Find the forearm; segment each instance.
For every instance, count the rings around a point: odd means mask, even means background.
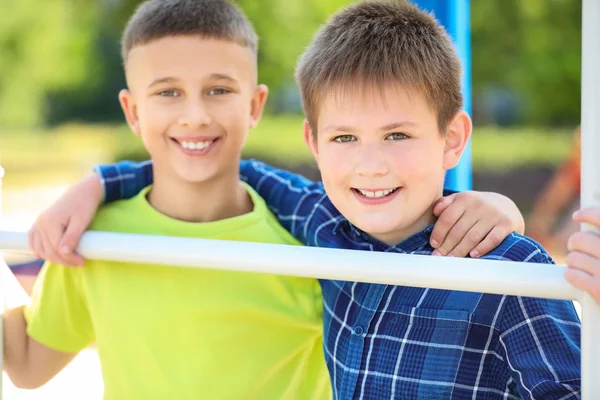
[[[28,345],[29,339],[27,333],[27,324],[24,315],[24,306],[6,311],[3,316],[3,331],[4,339],[3,343],[4,359],[4,369],[12,381],[16,386],[25,388],[29,386],[27,381],[28,369],[27,363],[28,355]]]
[[[101,177],[94,173],[92,173],[82,179],[77,183],[70,188],[68,192],[70,193],[72,192],[77,195],[84,194],[87,196],[89,196],[91,201],[99,206],[103,202],[104,198],[104,190],[102,182]]]
[[[4,368],[14,385],[23,389],[33,389],[39,387],[49,381],[59,372],[75,357],[76,353],[67,353],[48,348],[27,335],[27,323],[24,313],[24,306],[4,312],[3,316],[4,352]]]

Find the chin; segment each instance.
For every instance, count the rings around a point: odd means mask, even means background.
[[[199,176],[197,177],[185,177],[181,178],[187,183],[192,184],[201,184],[206,183],[213,180],[213,176]]]
[[[190,184],[199,184],[207,182],[213,180],[216,174],[211,171],[177,171],[176,176],[183,182]]]
[[[365,232],[372,235],[386,235],[390,233],[399,231],[405,229],[406,223],[403,221],[394,220],[386,216],[368,217],[370,216],[362,216],[359,218],[357,218],[357,223],[355,223],[356,226]]]

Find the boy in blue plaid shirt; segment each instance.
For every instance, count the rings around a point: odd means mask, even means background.
[[[316,183],[256,161],[242,162],[241,176],[260,193],[285,228],[306,245],[410,254],[432,255],[435,251],[430,242],[435,217],[434,207],[442,196],[445,171],[456,166],[471,134],[471,119],[461,110],[460,63],[449,37],[433,17],[404,2],[363,2],[340,11],[322,27],[298,63],[297,78],[302,93],[305,112],[304,137],[320,168],[323,183]],[[336,399],[580,399],[580,323],[572,302],[364,283],[322,280],[324,307],[324,342],[326,359]],[[99,168],[108,201],[133,195],[152,181],[149,164],[124,163]],[[499,246],[481,258],[553,264],[549,255],[536,242],[513,232]],[[475,221],[473,234],[485,237],[490,231],[479,232]]]

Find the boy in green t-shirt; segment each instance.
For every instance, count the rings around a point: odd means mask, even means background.
[[[95,342],[102,367],[105,399],[330,399],[331,391],[322,349],[321,300],[317,280],[263,274],[90,261],[85,268],[76,269],[57,264],[45,264],[34,289],[31,305],[5,313],[5,368],[16,386],[30,388],[42,385],[67,365],[78,352]],[[258,195],[239,180],[238,169],[241,151],[249,130],[259,122],[268,91],[265,86],[257,84],[257,37],[250,23],[235,6],[224,0],[153,0],[142,4],[130,19],[123,35],[122,50],[128,89],[120,92],[118,97],[131,130],[140,136],[154,163],[155,184],[135,198],[102,207],[91,228],[106,231],[290,244],[298,244],[279,224]]]

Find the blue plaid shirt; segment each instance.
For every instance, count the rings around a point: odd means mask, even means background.
[[[324,303],[324,343],[326,359],[336,399],[580,399],[580,322],[571,302],[554,300],[352,282],[321,280]],[[252,160],[241,163],[241,176],[264,198],[283,226],[306,245],[313,246],[428,255],[434,250],[429,246],[430,227],[395,246],[388,246],[372,238],[355,227],[339,213],[328,199],[320,183],[313,183],[300,176]],[[97,168],[104,180],[106,201],[130,197],[152,182],[151,163],[123,163]],[[549,255],[531,239],[512,233],[500,246],[482,258],[553,264]]]

